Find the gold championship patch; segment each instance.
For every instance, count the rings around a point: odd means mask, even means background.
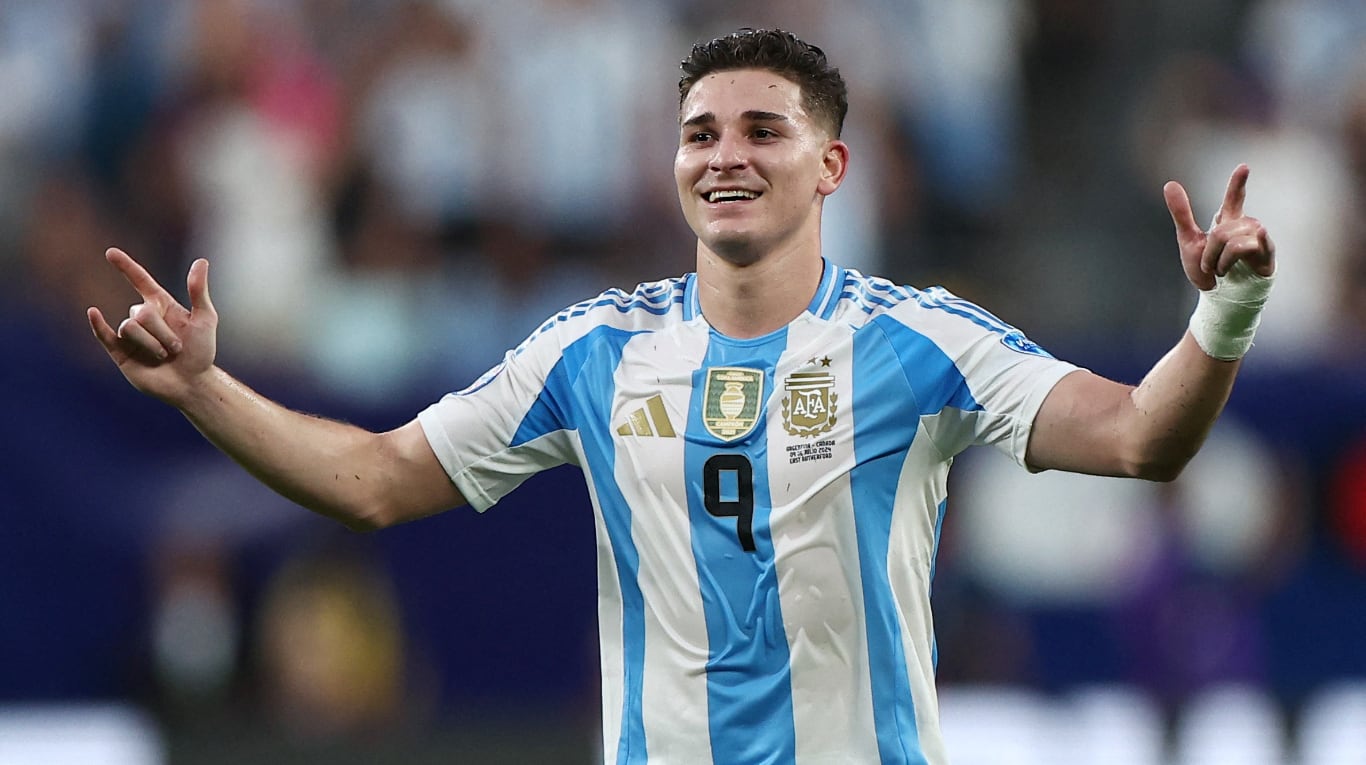
[[[709,433],[722,441],[735,441],[749,434],[757,423],[763,391],[763,372],[749,368],[718,367],[707,369],[704,390],[703,424]]]

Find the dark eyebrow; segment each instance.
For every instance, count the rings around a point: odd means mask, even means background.
[[[759,110],[750,110],[743,113],[742,117],[749,121],[756,122],[790,122],[789,117],[777,113]],[[700,126],[714,122],[716,118],[713,112],[706,112],[694,116],[682,122],[682,127]]]
[[[746,112],[742,115],[749,121],[762,122],[790,122],[789,118],[784,115],[776,113],[764,111],[751,110]]]
[[[710,112],[706,112],[688,119],[682,123],[682,127],[699,126],[707,124],[715,120],[715,115]]]

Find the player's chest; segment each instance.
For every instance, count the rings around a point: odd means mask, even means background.
[[[656,344],[627,349],[616,372],[609,411],[599,412],[606,434],[618,450],[628,451],[643,470],[676,469],[682,456],[705,459],[714,454],[739,454],[753,462],[762,460],[766,469],[807,471],[845,463],[852,454],[854,430],[855,376],[851,335],[826,332],[803,340],[789,338],[782,344],[738,345],[700,350]]]

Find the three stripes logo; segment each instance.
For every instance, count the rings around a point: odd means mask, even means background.
[[[676,433],[669,419],[660,394],[656,394],[647,400],[643,406],[632,411],[625,422],[618,427],[616,432],[622,436],[632,436],[674,438]]]

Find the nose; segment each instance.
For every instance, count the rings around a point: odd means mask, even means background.
[[[716,172],[728,172],[742,169],[748,165],[748,151],[743,139],[731,133],[721,134],[714,143],[714,149],[709,159],[709,169]]]

